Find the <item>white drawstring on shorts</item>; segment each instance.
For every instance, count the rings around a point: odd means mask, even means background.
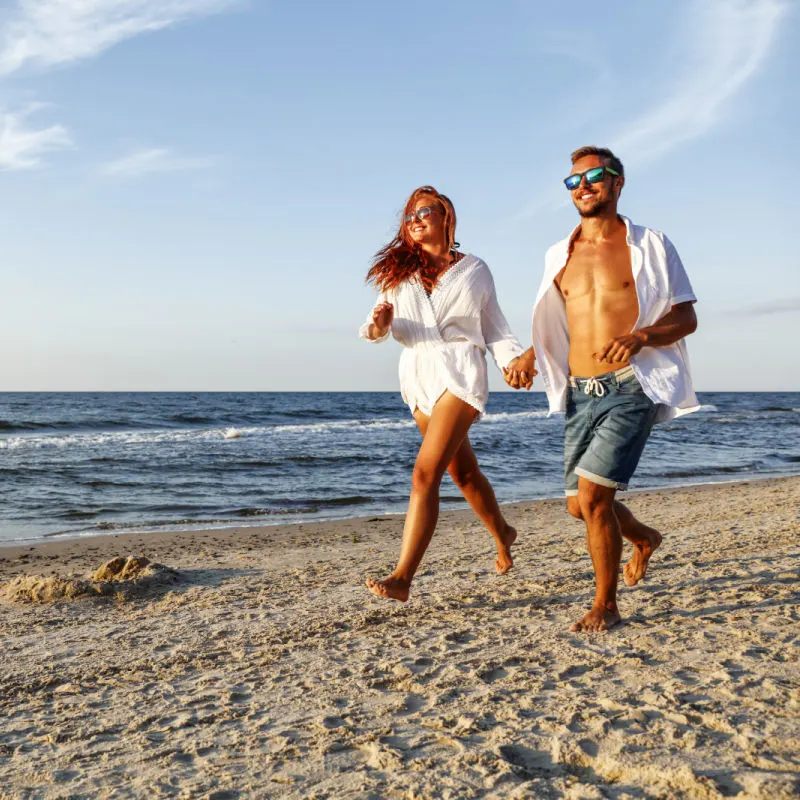
[[[593,395],[598,398],[604,397],[606,393],[606,389],[602,382],[593,377],[587,379],[584,388],[584,393],[587,395]]]

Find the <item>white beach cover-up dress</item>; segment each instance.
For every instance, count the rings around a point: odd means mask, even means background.
[[[488,391],[485,351],[489,349],[498,367],[505,367],[524,350],[511,330],[498,304],[492,275],[485,262],[472,254],[465,254],[463,258],[443,273],[429,297],[419,280],[405,281],[393,290],[381,292],[376,303],[391,302],[395,309],[390,332],[404,348],[400,359],[399,376],[402,397],[413,413],[416,408],[429,417],[437,400],[447,390],[484,414]],[[372,341],[367,338],[372,316],[371,311],[358,333],[362,338],[375,342],[385,341],[390,333]]]

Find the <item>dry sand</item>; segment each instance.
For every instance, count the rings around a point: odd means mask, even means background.
[[[376,599],[362,586],[365,575],[384,576],[397,554],[402,519],[392,517],[276,528],[118,536],[0,549],[0,628],[4,650],[0,675],[0,797],[573,798],[800,798],[800,672],[798,668],[800,477],[629,495],[631,509],[666,534],[645,583],[621,589],[622,626],[607,634],[572,634],[567,626],[589,607],[593,577],[580,524],[566,515],[562,500],[508,505],[508,518],[520,529],[516,568],[503,578],[494,575],[492,541],[468,510],[445,513],[407,605]],[[138,554],[169,568],[111,583],[105,590],[41,603],[54,579],[90,582],[95,569],[113,557]]]

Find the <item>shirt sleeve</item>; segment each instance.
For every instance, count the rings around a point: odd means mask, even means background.
[[[378,297],[373,307],[368,314],[365,322],[361,326],[358,331],[359,337],[371,343],[379,343],[387,340],[391,331],[391,326],[383,336],[375,339],[370,339],[368,336],[374,310],[380,304],[387,301],[388,296],[385,292],[381,292]]]
[[[510,362],[524,351],[519,341],[512,331],[498,303],[493,279],[487,268],[488,287],[481,313],[481,325],[483,337],[487,347],[499,368],[507,367]]]
[[[687,274],[680,258],[674,246],[668,238],[664,235],[664,242],[666,254],[668,285],[670,296],[670,302],[672,306],[686,302],[696,303],[697,299]]]

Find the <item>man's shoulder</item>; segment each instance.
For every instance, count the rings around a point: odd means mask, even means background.
[[[557,260],[563,260],[569,249],[570,242],[575,234],[575,229],[567,236],[550,246],[547,250],[545,256],[545,262],[547,267]]]
[[[644,243],[656,241],[663,244],[668,240],[663,231],[647,226],[639,225],[634,223],[629,219],[625,218],[629,229],[630,238],[636,243]]]

